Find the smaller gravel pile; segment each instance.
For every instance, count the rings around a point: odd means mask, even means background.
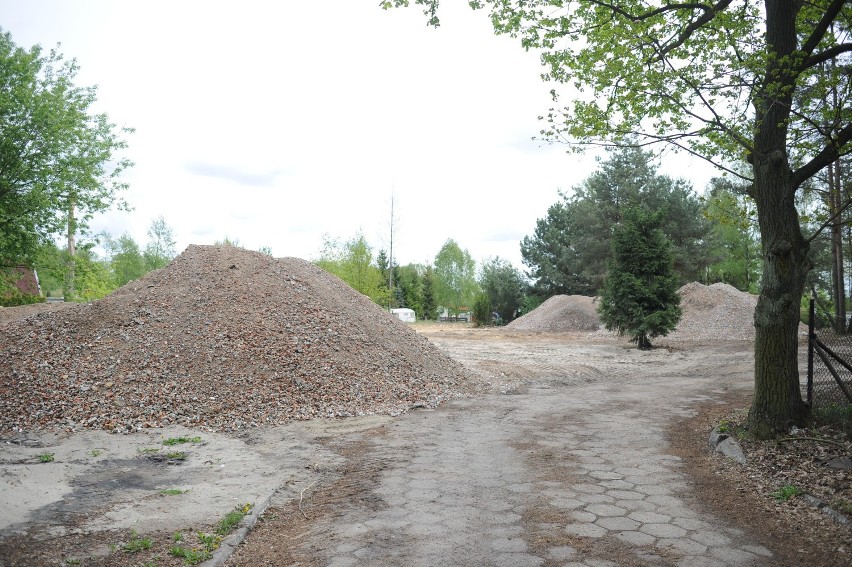
[[[414,405],[434,406],[445,399],[477,391],[480,385],[469,381],[457,364],[422,337],[338,279],[302,259],[278,259],[233,247],[192,246],[166,267],[129,284],[98,302],[37,313],[3,325],[0,346],[0,432],[39,429],[104,429],[120,432],[170,425],[182,425],[223,431],[314,418],[402,412]]]
[[[693,281],[681,287],[678,292],[681,297],[682,317],[675,331],[666,337],[673,340],[752,340],[755,336],[753,317],[758,297],[741,291],[727,284],[717,283],[707,286]]]
[[[597,331],[601,324],[597,311],[596,298],[578,295],[557,295],[551,297],[534,310],[508,324],[506,328],[519,331],[548,332]]]

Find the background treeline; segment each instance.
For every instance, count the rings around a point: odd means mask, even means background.
[[[714,178],[700,197],[686,181],[660,174],[651,155],[640,148],[623,148],[611,151],[593,174],[556,201],[536,223],[535,230],[520,243],[526,273],[499,256],[477,262],[454,239],[448,239],[431,262],[395,265],[384,250],[375,250],[361,232],[346,240],[326,235],[314,263],[339,277],[384,308],[408,307],[415,311],[419,319],[436,319],[441,316],[471,315],[477,324],[505,323],[533,309],[554,294],[600,295],[612,249],[612,236],[628,210],[638,206],[661,214],[661,230],[669,242],[674,272],[680,284],[697,281],[707,284],[722,282],[752,293],[758,292],[762,264],[761,249],[749,185],[726,178]],[[147,242],[141,245],[126,234],[116,237],[106,234],[77,245],[72,259],[67,248],[48,240],[37,247],[31,264],[37,268],[44,294],[82,302],[97,299],[152,270],[165,266],[176,254],[173,232],[161,216],[150,223]],[[798,201],[802,225],[810,234],[814,267],[807,282],[823,318],[839,328],[846,327],[852,236],[850,225],[848,168],[842,161],[811,183]],[[239,245],[238,241],[225,237],[219,244]]]

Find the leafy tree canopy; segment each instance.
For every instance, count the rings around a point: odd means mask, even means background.
[[[148,271],[164,267],[172,259],[176,256],[175,243],[173,230],[169,226],[162,215],[152,221],[147,232],[149,239],[143,255],[146,268]]]
[[[342,279],[354,289],[367,296],[380,305],[385,305],[387,301],[387,289],[384,284],[382,274],[374,262],[372,248],[360,232],[344,243],[328,235],[324,236],[320,257],[315,262],[318,266]]]
[[[436,256],[434,264],[435,290],[435,296],[438,304],[448,309],[451,314],[458,314],[462,307],[471,308],[477,289],[475,269],[475,262],[467,250],[463,250],[453,239],[448,239]]]
[[[121,136],[131,130],[117,128],[105,114],[95,114],[90,110],[97,97],[95,87],[80,87],[73,84],[79,68],[74,60],[66,60],[55,50],[45,53],[39,45],[26,49],[15,45],[10,34],[0,29],[0,162],[0,260],[8,262],[34,259],[41,242],[71,226],[71,231],[85,231],[88,221],[94,213],[108,209],[115,203],[124,205],[117,194],[126,187],[119,176],[131,163],[119,155],[127,144]]]
[[[521,243],[522,256],[534,280],[537,293],[544,296],[559,294],[596,295],[603,283],[607,262],[611,254],[611,238],[613,229],[621,219],[625,208],[638,205],[665,212],[661,220],[663,231],[671,241],[676,271],[682,283],[700,279],[706,265],[706,240],[710,227],[701,214],[702,206],[687,182],[659,174],[653,163],[651,154],[637,147],[625,147],[611,152],[599,169],[574,190],[573,195],[562,195],[563,200],[550,207],[546,217],[538,220],[534,234],[523,239]]]
[[[489,312],[497,312],[503,322],[509,322],[513,320],[521,307],[527,284],[523,274],[508,261],[497,257],[486,259],[482,264],[479,282],[483,295],[488,299]]]

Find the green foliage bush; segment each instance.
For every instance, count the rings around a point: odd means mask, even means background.
[[[7,307],[11,307],[46,302],[45,298],[39,295],[28,294],[23,292],[16,287],[15,283],[21,274],[16,270],[3,270],[0,274],[0,306]]]
[[[479,293],[475,298],[472,315],[474,325],[477,327],[489,325],[491,322],[491,315],[492,313],[490,297],[485,293]]]

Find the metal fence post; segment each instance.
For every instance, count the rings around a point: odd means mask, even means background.
[[[807,402],[809,407],[813,407],[812,399],[813,393],[813,383],[814,341],[816,337],[815,330],[815,298],[812,296],[809,303],[808,348],[808,360],[807,383]]]

